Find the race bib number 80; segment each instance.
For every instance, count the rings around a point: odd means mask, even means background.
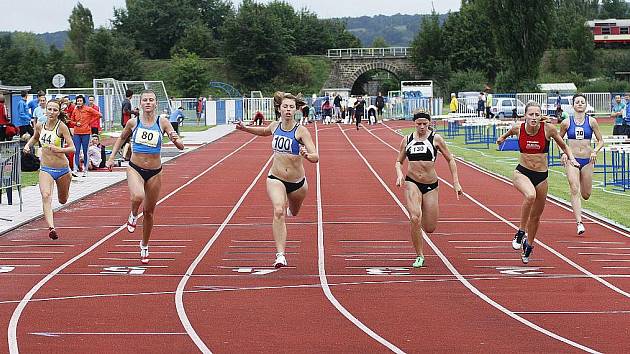
[[[138,128],[135,139],[136,143],[144,145],[151,147],[156,147],[161,137],[158,131],[141,128]]]
[[[578,140],[583,140],[584,138],[584,129],[581,127],[575,127],[575,139]]]

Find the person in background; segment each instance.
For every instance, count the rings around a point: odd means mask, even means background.
[[[7,140],[6,129],[7,125],[11,123],[10,122],[7,108],[5,104],[5,99],[4,95],[0,94],[0,142]]]
[[[178,135],[179,135],[179,127],[180,117],[182,121],[185,118],[183,112],[183,107],[180,106],[170,114],[169,119],[169,121],[171,125]]]
[[[94,134],[98,134],[101,130],[101,118],[94,120],[91,125],[91,133]],[[93,109],[98,112],[100,112],[100,110],[99,106],[95,104],[95,98],[93,95],[89,95],[91,96],[88,96],[88,100],[87,107],[89,107]]]
[[[256,125],[260,126],[263,125],[264,120],[264,116],[262,112],[257,110],[253,118],[251,125]]]
[[[27,133],[32,137],[34,133],[33,127],[31,123],[31,115],[29,112],[27,105],[27,101],[28,91],[20,91],[21,99],[18,103],[17,108],[17,117],[14,116],[13,123],[19,130],[19,135],[21,136]]]
[[[132,99],[134,92],[128,88],[125,92],[125,98],[122,103],[121,109],[122,111],[121,120],[121,124],[123,128],[124,128],[129,120],[134,116],[139,117],[139,109],[132,109],[131,99]],[[122,155],[125,160],[129,160],[131,154],[130,149],[130,137],[128,137],[126,141],[123,142],[122,147]]]
[[[456,93],[451,93],[451,99],[449,107],[451,113],[456,113],[458,109],[459,106],[457,98],[455,94]]]
[[[562,98],[558,90],[557,92],[556,90],[555,95],[557,96],[555,106],[556,104],[556,117],[559,118],[561,114],[562,110],[562,106],[561,104]]]
[[[383,110],[385,106],[385,100],[381,92],[378,92],[378,94],[375,101],[375,105],[377,109],[377,116],[378,120],[382,121],[383,119]]]
[[[103,152],[104,146],[100,143],[99,134],[93,134],[90,141],[90,145],[88,148],[88,170],[95,170],[102,166],[101,165],[103,161]]]
[[[557,117],[557,123],[562,123],[564,120],[569,118],[569,114],[566,112],[560,107],[556,112],[556,114],[560,114]]]
[[[46,106],[47,100],[45,95],[41,95],[43,96],[38,96],[38,105],[33,112],[33,118],[35,119],[35,123],[44,123],[48,120],[46,113]]]
[[[74,125],[74,130],[72,138],[77,150],[74,157],[73,176],[77,176],[79,170],[80,160],[80,153],[79,149],[83,151],[83,160],[84,164],[83,173],[83,177],[88,177],[88,149],[91,133],[91,126],[94,120],[101,118],[101,113],[85,105],[85,97],[79,94],[76,98],[76,106],[71,115],[70,120]]]
[[[614,123],[612,134],[615,135],[624,135],[624,130],[623,126],[624,122],[624,115],[626,108],[626,103],[622,102],[620,95],[615,95],[615,102],[612,108],[611,119],[613,119]]]
[[[366,102],[365,101],[361,95],[359,95],[354,105],[355,111],[354,109],[355,119],[356,129],[359,130],[359,125],[360,127],[362,117],[365,115],[365,106]]]
[[[45,92],[41,90],[39,90],[34,98],[28,102],[27,107],[32,118],[33,118],[33,123],[32,121],[33,127],[37,122],[37,118],[35,115],[35,111],[40,104],[40,97],[45,97]],[[45,111],[45,107],[44,105],[44,109]]]
[[[201,120],[204,109],[204,102],[203,97],[199,97],[197,101],[196,108],[197,122],[198,126]]]

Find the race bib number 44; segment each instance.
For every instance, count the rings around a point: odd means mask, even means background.
[[[154,130],[150,130],[142,128],[138,128],[135,139],[136,143],[144,145],[151,147],[156,147],[158,144],[161,136],[158,132]]]

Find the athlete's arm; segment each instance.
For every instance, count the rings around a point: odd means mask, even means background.
[[[458,199],[463,193],[462,187],[459,183],[459,181],[456,163],[454,156],[450,152],[443,138],[439,134],[435,134],[434,139],[434,144],[439,151],[440,151],[448,163],[449,167],[453,180],[453,185]]]
[[[578,167],[580,166],[573,155],[570,149],[564,141],[558,132],[558,131],[554,125],[545,123],[545,134],[547,138],[552,137],[558,146],[567,156],[568,161],[570,161],[573,166]]]
[[[169,118],[162,117],[160,118],[159,119],[160,125],[162,129],[173,143],[179,150],[183,150],[184,149],[184,145],[182,141],[182,140],[177,133],[173,128],[168,119]]]
[[[30,146],[35,144],[34,143],[39,139],[41,128],[42,130],[42,123],[36,123],[33,135],[24,146],[23,150],[26,154],[30,152]]]
[[[570,120],[566,119],[561,122],[559,136],[562,138],[564,138],[568,130],[569,126],[569,121]]]
[[[503,143],[507,138],[513,135],[518,135],[518,132],[520,128],[520,127],[518,124],[513,126],[506,132],[497,139],[496,144],[499,145]]]
[[[296,139],[302,142],[304,146],[300,146],[300,155],[312,163],[317,163],[319,160],[319,156],[316,149],[309,131],[304,126],[300,126],[296,132]]]
[[[404,174],[402,170],[402,165],[406,157],[405,148],[406,150],[406,137],[403,137],[403,138],[400,145],[399,153],[397,159],[395,163],[395,168],[397,176],[396,180],[396,184],[397,186],[401,186],[404,182]]]
[[[111,152],[110,156],[106,162],[106,167],[110,169],[113,165],[116,154],[126,140],[131,134],[137,123],[138,118],[131,118],[127,123],[121,133],[121,134],[117,139],[112,148],[112,152]]]
[[[55,146],[51,146],[51,150],[55,152],[65,153],[63,154],[75,152],[76,148],[73,142],[72,136],[69,129],[67,125],[63,123],[62,122],[59,126],[59,130],[61,134],[61,135],[68,146],[66,147],[59,148]]]
[[[595,148],[593,152],[591,153],[590,160],[591,163],[595,163],[597,155],[598,152],[603,148],[604,144],[604,143],[598,123],[596,119],[591,117],[589,117],[590,121],[590,125],[595,136],[597,140],[597,143]]]
[[[271,123],[267,126],[263,127],[256,127],[244,125],[242,121],[238,121],[236,124],[236,129],[256,135],[261,136],[270,136],[275,128],[281,122],[277,121]]]

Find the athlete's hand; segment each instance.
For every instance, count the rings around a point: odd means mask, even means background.
[[[577,160],[573,157],[570,161],[573,166],[577,168],[581,167],[580,166],[579,162],[577,162]]]
[[[590,156],[590,160],[589,163],[593,163],[591,164],[595,165],[597,157],[597,153],[594,151],[593,151]]]
[[[459,197],[463,195],[463,190],[461,186],[457,181],[455,184],[454,182],[454,189],[456,193],[457,200],[458,200],[461,198]]]
[[[569,160],[567,155],[563,153],[560,158],[560,159],[562,165],[566,166]]]
[[[500,137],[496,140],[496,144],[499,145],[501,145],[505,140],[506,139],[502,136]]]
[[[48,150],[54,153],[58,153],[62,152],[61,148],[54,145],[48,145],[43,148]]]
[[[105,166],[110,172],[112,171],[114,162],[108,159],[105,164]]]
[[[397,176],[396,182],[396,186],[400,186],[399,187],[403,184],[405,179],[403,178],[405,177],[400,176],[398,178]]]
[[[31,153],[30,152],[30,146],[27,144],[26,144],[23,149],[23,151],[27,154]]]
[[[174,142],[176,140],[180,138],[176,131],[172,131],[169,135],[169,139]]]
[[[299,150],[299,154],[304,158],[308,160],[308,156],[307,158],[308,152],[304,145],[300,145]]]
[[[245,131],[246,129],[242,121],[236,121],[235,124],[235,128],[238,130]]]

